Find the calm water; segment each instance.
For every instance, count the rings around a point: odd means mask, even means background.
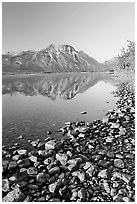
[[[20,76],[4,76],[2,82],[3,85],[2,88],[3,95],[2,100],[2,113],[3,145],[8,144],[12,144],[17,141],[16,139],[19,135],[23,135],[26,142],[29,138],[33,140],[37,138],[43,139],[47,137],[46,132],[48,131],[52,131],[55,137],[60,137],[60,133],[57,133],[57,130],[64,125],[65,122],[70,121],[74,121],[83,120],[87,122],[91,122],[96,119],[100,119],[104,116],[107,111],[116,107],[117,98],[114,98],[112,92],[117,88],[113,85],[114,83],[111,74],[97,73],[68,73],[66,74],[50,74],[42,75]],[[87,111],[87,115],[81,115],[80,111]]]

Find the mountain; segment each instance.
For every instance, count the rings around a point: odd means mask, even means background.
[[[85,71],[83,72],[92,71],[90,72],[97,71],[104,71],[107,67],[102,64],[101,64],[91,57],[86,54],[82,51],[79,52],[75,50],[72,46],[68,45],[62,45],[56,46],[52,43],[50,46],[45,49],[43,49],[39,51],[34,51],[30,50],[21,52],[16,54],[8,53],[2,55],[2,64],[3,74],[6,73],[37,73],[65,72],[78,72]]]
[[[46,74],[35,75],[9,76],[3,76],[2,83],[2,93],[5,94],[13,94],[20,93],[24,95],[29,96],[41,95],[47,97],[48,97],[52,100],[56,100],[58,97],[66,100],[74,98],[77,94],[84,92],[93,86],[100,81],[108,82],[113,84],[113,79],[110,74],[106,73],[99,73],[99,72],[92,74],[94,73],[66,73],[54,74],[56,73],[44,75]]]

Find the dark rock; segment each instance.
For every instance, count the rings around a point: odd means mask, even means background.
[[[8,168],[9,161],[7,160],[3,160],[2,163],[3,172],[7,170]]]
[[[8,170],[12,170],[16,168],[17,166],[17,165],[16,161],[12,161],[9,163]]]

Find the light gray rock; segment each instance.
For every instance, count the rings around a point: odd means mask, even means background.
[[[25,197],[23,193],[22,192],[19,187],[16,187],[13,191],[9,192],[2,200],[4,202],[19,202],[23,201]]]
[[[61,164],[65,166],[67,163],[68,156],[65,154],[58,153],[57,155],[56,153],[56,160],[60,161]]]

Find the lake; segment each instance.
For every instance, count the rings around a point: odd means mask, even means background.
[[[2,94],[3,92],[2,101],[2,141],[3,145],[10,144],[17,142],[17,137],[23,134],[25,143],[29,139],[33,140],[38,139],[44,140],[47,136],[47,131],[52,131],[52,136],[57,138],[62,136],[57,130],[61,127],[68,121],[81,121],[91,122],[94,120],[103,118],[108,110],[116,108],[116,103],[117,99],[113,96],[112,92],[116,90],[113,79],[112,74],[104,73],[65,73],[59,74],[41,74],[35,75],[13,76],[3,76],[2,83]],[[87,114],[83,115],[82,116],[81,112],[86,110]]]

